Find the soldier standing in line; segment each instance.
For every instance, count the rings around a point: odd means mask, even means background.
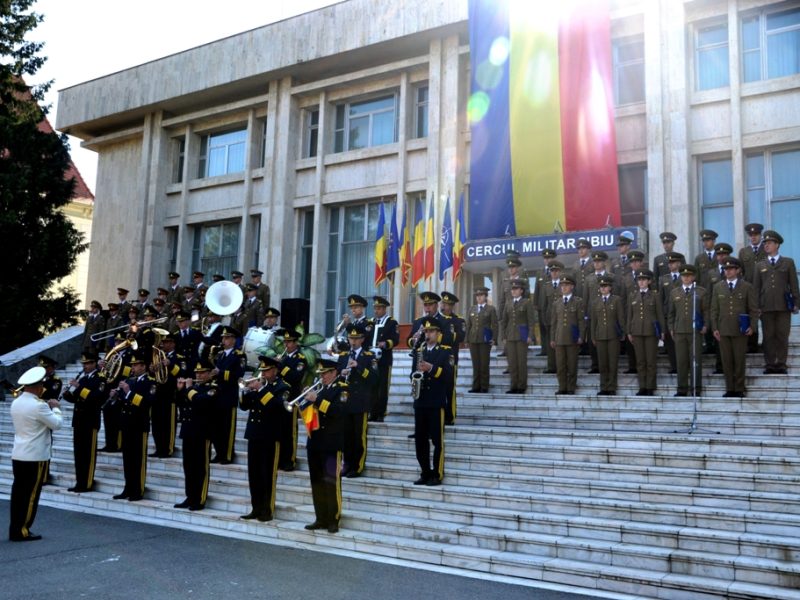
[[[259,359],[259,378],[252,380],[240,400],[240,409],[249,411],[245,434],[247,442],[248,470],[248,479],[252,510],[241,518],[268,522],[274,518],[278,459],[280,453],[280,439],[282,435],[280,428],[282,413],[287,412],[283,404],[290,400],[290,388],[278,375],[279,361],[270,357],[261,355]]]
[[[170,302],[179,302],[183,300],[183,296],[182,287],[179,282],[180,274],[174,271],[168,272],[169,283],[167,287],[168,292],[167,301]]]
[[[724,265],[733,250],[731,245],[723,242],[715,244],[714,249],[715,265],[709,268],[704,272],[698,273],[700,284],[705,287],[710,297],[718,283],[725,280],[725,276]],[[709,329],[705,336],[705,344],[707,349],[710,348],[714,350],[715,356],[715,365],[714,374],[723,374],[720,350],[719,345],[713,335],[713,332]]]
[[[591,301],[589,322],[592,329],[592,343],[596,348],[600,377],[600,390],[597,395],[616,395],[617,385],[618,362],[620,349],[620,341],[624,338],[626,325],[624,321],[626,317],[622,300],[618,295],[612,293],[614,278],[609,275],[604,275],[599,278],[599,286],[600,294]]]
[[[745,231],[749,238],[749,242],[739,249],[738,257],[743,266],[743,276],[746,281],[753,284],[755,273],[757,263],[767,258],[762,239],[763,225],[759,223],[750,223],[745,226]],[[758,353],[759,349],[758,338],[759,340],[758,323],[753,324],[753,335],[748,337],[748,353]]]
[[[780,246],[783,242],[782,236],[774,230],[768,230],[763,233],[764,248],[767,258],[756,265],[753,285],[756,293],[763,327],[765,374],[787,374],[788,341],[791,330],[791,315],[798,313],[800,301],[796,267],[793,259],[780,255]]]
[[[677,237],[674,233],[666,231],[660,234],[660,238],[664,252],[654,257],[652,270],[654,274],[656,282],[660,281],[661,276],[665,275],[669,270],[667,256],[669,253],[673,252],[675,243]],[[640,269],[633,269],[636,271]]]
[[[251,278],[251,283],[255,285],[257,289],[257,297],[260,301],[263,307],[267,307],[270,306],[271,296],[270,289],[268,285],[262,282],[263,272],[255,268],[250,270]]]
[[[116,303],[107,303],[109,316],[106,320],[105,326],[106,330],[112,330],[123,326],[126,322],[119,311],[119,305]],[[107,352],[114,346],[114,336],[111,336],[105,340],[103,340],[98,344],[101,346],[100,350]]]
[[[156,383],[156,396],[151,412],[152,430],[154,445],[154,452],[149,457],[166,458],[171,457],[174,451],[177,423],[176,392],[178,378],[185,376],[188,366],[186,358],[176,352],[176,339],[174,334],[168,334],[161,339],[161,347],[167,361],[167,380],[163,383]]]
[[[193,280],[192,286],[195,290],[199,290],[208,287],[204,280],[205,274],[200,271],[195,271],[192,275],[192,282]]]
[[[265,330],[275,332],[282,328],[278,325],[278,320],[280,316],[280,311],[273,307],[267,307],[264,313],[264,319],[261,328]]]
[[[500,291],[498,299],[498,316],[501,326],[499,343],[504,344],[504,329],[502,326],[504,319],[504,311],[508,301],[511,297],[511,288],[513,282],[522,282],[523,288],[523,297],[527,298],[530,294],[528,279],[520,272],[521,262],[519,253],[513,250],[507,252],[506,264],[508,270],[507,277],[503,279],[500,287]],[[504,346],[498,356],[506,356],[506,350]]]
[[[633,343],[637,359],[637,370],[639,385],[638,396],[652,396],[657,386],[656,381],[656,365],[659,339],[664,339],[665,324],[661,302],[658,294],[650,290],[653,275],[650,270],[641,270],[637,276],[639,290],[631,293],[628,302],[627,313],[628,338]]]
[[[495,307],[487,303],[489,289],[485,287],[477,287],[475,291],[475,304],[470,308],[466,325],[466,340],[469,346],[473,372],[472,387],[468,393],[488,393],[490,382],[490,351],[498,336],[498,319]]]
[[[454,312],[454,306],[460,300],[453,293],[445,291],[441,294],[440,312],[444,327],[452,333],[453,374],[451,387],[448,391],[448,403],[445,410],[445,425],[454,425],[457,412],[456,385],[457,378],[460,346],[464,341],[466,337],[466,324],[464,319]]]
[[[92,341],[91,336],[107,329],[105,325],[106,321],[101,312],[103,306],[96,300],[92,300],[90,306],[88,314],[86,318],[82,343],[82,348],[84,352],[96,352],[99,347],[105,343],[101,341]]]
[[[389,391],[393,361],[393,349],[399,342],[398,322],[387,314],[387,308],[392,305],[387,299],[381,296],[373,296],[373,303],[374,317],[372,321],[373,330],[374,352],[380,352],[380,357],[378,361],[378,379],[377,390],[369,414],[369,421],[378,422],[383,422],[387,411]]]
[[[612,280],[612,293],[618,296],[621,292],[621,285],[619,282],[619,278],[608,272],[606,267],[608,259],[607,253],[600,250],[592,251],[592,259],[593,271],[585,277],[583,291],[581,295],[584,300],[584,304],[587,309],[587,318],[589,315],[589,309],[594,299],[598,297],[601,293],[599,283],[602,278],[607,277]],[[583,353],[588,353],[591,357],[591,366],[588,373],[593,374],[599,373],[597,350],[591,339],[592,329],[590,325],[587,328],[587,339],[583,347],[589,349]]]
[[[555,349],[551,343],[553,333],[551,327],[551,314],[553,305],[561,299],[561,278],[566,274],[564,266],[561,262],[553,260],[550,265],[550,273],[551,279],[547,285],[543,286],[541,292],[541,296],[545,300],[542,302],[543,308],[542,314],[546,324],[545,330],[547,331],[547,361],[546,368],[542,373],[549,374],[557,374],[556,366]],[[542,328],[542,324],[540,320],[540,329]]]
[[[133,304],[137,306],[141,312],[147,307],[151,305],[149,298],[150,294],[149,290],[141,287],[138,291],[138,295],[137,300],[135,300]]]
[[[231,272],[231,281],[237,285],[241,290],[244,295],[244,291],[245,293],[246,285],[242,281],[244,275],[241,271],[235,270]]]
[[[625,235],[620,235],[616,244],[618,254],[617,258],[612,261],[610,269],[611,273],[618,277],[620,279],[629,274],[631,269],[629,264],[628,253],[633,240]]]
[[[578,253],[578,257],[573,270],[573,278],[575,282],[575,293],[582,297],[585,277],[595,271],[591,256],[592,245],[589,240],[582,238],[577,241],[576,245]]]
[[[528,346],[533,343],[532,339],[535,322],[535,310],[529,298],[523,298],[525,287],[521,281],[516,280],[511,282],[511,298],[507,301],[503,311],[504,317],[501,323],[506,341],[506,350],[511,378],[511,388],[505,393],[520,394],[527,390],[527,379],[528,373],[527,366]]]
[[[299,342],[299,334],[295,331],[280,329],[276,331],[276,338],[282,341],[284,346],[284,351],[278,359],[281,363],[280,376],[290,387],[290,394],[292,398],[298,397],[303,389],[303,383],[308,372],[307,358],[300,349]],[[296,466],[298,409],[296,405],[291,412],[287,411],[282,415],[280,428],[282,432],[279,463],[279,468],[284,471],[290,472],[294,470]]]
[[[718,236],[717,232],[709,229],[700,231],[700,233],[703,249],[695,258],[694,263],[698,269],[698,273],[703,273],[709,269],[715,267],[717,264],[714,247],[715,247]]]
[[[741,262],[734,258],[728,258],[723,267],[727,278],[718,283],[714,289],[710,308],[712,328],[715,337],[719,343],[723,369],[726,383],[726,392],[723,397],[736,397],[741,398],[745,396],[745,362],[748,336],[753,332],[751,324],[758,316],[758,306],[755,288],[740,277]]]
[[[129,322],[129,312],[132,305],[127,299],[129,292],[126,288],[118,287],[117,291],[119,312],[122,317],[124,322],[127,323]]]
[[[704,288],[696,285],[695,280],[697,271],[695,265],[682,265],[680,272],[681,285],[673,288],[670,293],[670,300],[667,318],[669,330],[675,343],[677,374],[677,397],[702,395],[702,337],[708,328],[709,318],[709,309],[711,294]]]
[[[179,378],[176,383],[177,391],[177,401],[180,411],[182,450],[182,463],[185,480],[185,500],[174,505],[175,508],[187,508],[192,511],[201,510],[206,505],[210,475],[210,454],[213,408],[218,388],[211,378],[212,364],[206,360],[199,360],[193,368],[194,378]]]
[[[685,262],[685,258],[683,254],[676,252],[672,252],[667,255],[668,266],[669,270],[667,274],[662,276],[657,287],[659,291],[664,314],[668,316],[670,309],[669,305],[672,291],[681,285],[680,274],[680,269]],[[664,342],[665,350],[667,354],[670,366],[670,374],[677,374],[675,346],[674,341],[668,329],[665,331]]]
[[[221,333],[222,348],[218,350],[213,360],[215,367],[212,371],[212,376],[216,380],[218,390],[212,418],[214,433],[212,440],[216,453],[212,463],[229,464],[235,461],[236,410],[238,405],[239,391],[238,385],[239,379],[243,377],[246,367],[246,355],[240,350],[235,348],[236,340],[240,337],[240,333],[232,327],[224,326]]]
[[[574,294],[575,284],[575,279],[567,275],[560,279],[561,296],[555,296],[550,312],[552,338],[550,344],[555,349],[558,384],[558,390],[555,394],[563,394],[574,395],[577,385],[577,375],[578,355],[585,336],[586,321],[585,319],[586,311],[583,299]]]
[[[642,270],[645,259],[644,253],[639,250],[631,250],[628,254],[629,263],[631,267],[631,272],[623,279],[623,283],[621,296],[627,318],[627,304],[632,292],[639,291],[637,275]],[[627,357],[628,366],[625,374],[637,374],[637,367],[635,350],[633,345],[626,335],[624,342],[624,352]],[[668,262],[664,254],[663,258],[665,269]]]
[[[100,448],[99,452],[120,452],[122,447],[121,416],[121,404],[115,396],[109,398],[101,407],[103,418],[106,443],[104,447]],[[128,378],[131,373],[131,363],[134,351],[128,346],[122,349],[120,358],[121,364],[118,373],[114,379],[107,381],[107,390],[111,391],[117,388],[120,382]],[[126,337],[120,332],[115,338],[116,343],[122,342]],[[100,369],[105,369],[105,360],[99,362]]]
[[[552,278],[551,267],[556,258],[557,254],[555,250],[546,247],[542,253],[544,263],[544,267],[535,274],[536,281],[533,296],[533,303],[537,312],[537,319],[539,327],[541,346],[539,356],[548,356],[550,336],[549,327],[549,321],[546,317],[547,290],[548,286],[552,287]],[[553,371],[555,369],[553,361]]]

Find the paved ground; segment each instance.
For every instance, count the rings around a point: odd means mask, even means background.
[[[0,549],[0,599],[72,599],[76,598],[148,600],[250,598],[275,598],[340,600],[376,599],[419,600],[434,598],[438,600],[585,600],[592,597],[513,585],[258,543],[41,507],[32,530],[44,536],[42,541],[23,543],[7,542],[8,500],[0,503],[0,521],[3,527]]]

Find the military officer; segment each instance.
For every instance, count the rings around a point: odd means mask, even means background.
[[[150,426],[150,410],[155,399],[156,381],[147,374],[147,364],[150,359],[147,353],[137,350],[131,361],[131,377],[119,383],[119,387],[111,392],[121,404],[121,418],[123,465],[125,484],[123,491],[119,494],[115,495],[113,499],[126,499],[132,502],[142,500],[144,496],[147,460],[147,445]]]
[[[251,283],[257,287],[256,296],[260,301],[262,306],[266,307],[270,306],[270,300],[271,298],[270,289],[268,285],[262,282],[263,272],[255,268],[250,270],[251,279]]]
[[[281,365],[280,376],[290,387],[290,394],[292,398],[299,397],[306,381],[311,378],[306,356],[299,347],[299,334],[295,331],[280,329],[276,333],[276,339],[281,340],[284,346],[284,351],[279,358]],[[287,411],[282,416],[280,425],[282,433],[280,448],[279,469],[286,471],[293,471],[296,466],[298,409],[296,405],[291,412]]]
[[[439,322],[428,318],[422,325],[425,337],[418,350],[414,352],[412,364],[412,373],[421,373],[419,396],[414,399],[414,432],[416,455],[422,474],[413,484],[433,486],[440,485],[444,476],[444,412],[447,401],[448,380],[452,377],[452,356],[450,350],[438,343],[440,328]],[[433,444],[433,462],[431,463],[430,445]]]
[[[780,245],[784,243],[782,236],[776,231],[768,230],[763,232],[764,248],[767,257],[756,265],[753,283],[758,300],[763,330],[763,345],[765,365],[764,374],[787,374],[788,339],[791,329],[791,315],[798,313],[800,301],[796,267],[793,259],[780,254]]]
[[[542,303],[543,309],[542,314],[546,324],[543,328],[542,322],[540,322],[540,330],[547,330],[547,354],[546,352],[547,360],[546,367],[543,373],[548,374],[557,374],[555,354],[556,354],[554,347],[549,343],[552,339],[551,320],[551,313],[553,305],[561,299],[561,279],[566,273],[564,265],[559,261],[555,260],[550,263],[550,282],[542,288],[540,297],[544,298]]]
[[[106,444],[98,451],[105,452],[120,452],[122,447],[121,416],[122,404],[114,394],[101,407],[103,418]],[[108,380],[106,385],[108,392],[117,388],[120,382],[131,376],[131,364],[134,350],[128,345],[120,350],[120,370],[113,380]],[[122,342],[126,337],[120,332],[114,339],[118,342]],[[101,361],[97,364],[101,369],[105,367],[105,361]]]
[[[104,341],[92,341],[90,336],[100,333],[106,329],[105,320],[101,312],[103,306],[96,300],[92,300],[90,306],[85,323],[82,344],[82,348],[84,352],[89,351],[96,352],[99,347],[104,346]]]
[[[452,346],[453,335],[449,328],[445,328],[444,320],[439,312],[439,304],[441,297],[437,294],[433,292],[422,292],[419,296],[423,304],[423,315],[413,322],[409,337],[406,344],[413,350],[424,340],[424,330],[423,326],[426,321],[435,321],[439,324],[440,332],[440,342],[450,350]]]
[[[656,282],[660,281],[661,276],[665,274],[669,271],[668,267],[667,254],[673,252],[675,243],[677,237],[674,233],[666,231],[661,233],[659,237],[661,241],[664,252],[654,257],[652,270],[654,274]],[[634,269],[634,271],[638,271],[640,269]]]
[[[707,269],[703,273],[698,273],[700,280],[700,285],[706,288],[710,297],[719,282],[725,280],[725,274],[724,265],[733,250],[731,245],[723,242],[715,244],[714,249],[714,254],[715,264]],[[706,354],[715,353],[715,367],[714,374],[723,374],[720,350],[712,331],[709,329],[705,336],[705,342]]]
[[[273,307],[267,307],[264,312],[264,318],[261,327],[265,330],[274,332],[282,328],[278,325],[278,320],[281,314],[279,310]]]
[[[637,370],[639,387],[638,396],[652,396],[656,388],[656,364],[659,339],[664,340],[665,324],[662,305],[659,295],[649,289],[653,276],[652,271],[644,269],[637,276],[639,290],[631,293],[627,305],[627,317],[628,337],[634,346],[637,359]]]
[[[644,253],[638,250],[631,250],[628,254],[631,271],[623,280],[623,290],[621,296],[625,308],[626,318],[627,316],[627,305],[628,299],[633,291],[639,291],[637,276],[642,269],[645,261]],[[623,346],[627,359],[628,366],[625,374],[637,374],[637,367],[635,350],[633,345],[626,335]],[[665,254],[663,255],[664,267],[668,270],[667,266],[668,262]],[[655,286],[651,285],[652,289],[656,289]]]
[[[262,355],[259,359],[259,377],[249,382],[240,400],[240,408],[249,412],[245,435],[247,441],[248,477],[252,510],[240,518],[247,519],[256,519],[262,522],[270,521],[274,518],[277,474],[277,463],[280,452],[281,424],[283,415],[286,411],[283,403],[290,401],[290,389],[287,383],[278,377],[278,368],[282,365],[277,359]]]
[[[187,508],[192,511],[201,510],[206,506],[210,475],[210,453],[213,411],[218,387],[212,380],[211,371],[213,366],[208,360],[200,360],[191,368],[194,378],[177,378],[176,383],[176,398],[180,411],[182,450],[182,463],[185,480],[185,500],[175,504],[174,508]]]
[[[76,480],[76,484],[67,491],[79,493],[91,491],[93,487],[97,447],[97,439],[101,418],[101,408],[108,396],[109,391],[105,377],[97,370],[97,355],[91,352],[85,352],[81,358],[83,372],[77,377],[69,381],[69,388],[64,391],[63,399],[75,405],[72,419],[73,435],[73,445]]]
[[[216,395],[213,413],[214,434],[212,440],[216,453],[211,463],[229,464],[233,462],[235,458],[236,409],[238,404],[239,390],[238,385],[239,379],[243,377],[246,367],[246,355],[240,350],[235,348],[236,341],[241,335],[235,328],[224,326],[221,332],[222,348],[218,350],[213,362],[215,367],[212,371],[212,376],[216,382],[218,391]]]
[[[726,279],[717,283],[712,296],[710,313],[712,330],[719,344],[723,370],[726,383],[726,392],[723,397],[745,397],[745,365],[747,338],[753,332],[751,324],[758,316],[758,303],[755,288],[740,277],[741,263],[735,258],[730,257],[724,264]]]
[[[457,412],[456,388],[455,383],[457,379],[459,356],[459,350],[466,337],[466,323],[464,319],[454,312],[454,306],[459,300],[455,294],[444,290],[441,295],[440,312],[445,331],[449,330],[452,334],[451,349],[453,356],[453,368],[452,387],[448,391],[448,403],[445,410],[445,425],[454,425]],[[530,336],[533,337],[533,329]]]
[[[705,288],[697,286],[695,282],[697,270],[695,266],[685,264],[680,267],[681,284],[671,290],[667,319],[668,327],[675,344],[677,375],[677,392],[675,396],[680,397],[689,395],[698,396],[702,395],[702,337],[708,328],[710,299],[711,295]]]
[[[466,340],[469,346],[473,372],[472,387],[468,392],[472,393],[488,393],[490,382],[490,349],[498,338],[498,319],[496,309],[487,302],[489,288],[481,286],[475,289],[475,304],[470,308],[466,324]],[[548,281],[542,285],[549,285]],[[539,287],[537,283],[537,292]]]
[[[546,248],[542,252],[544,267],[535,274],[536,279],[535,288],[533,294],[533,303],[537,312],[537,319],[539,326],[541,348],[539,356],[548,356],[550,335],[549,328],[549,321],[546,317],[546,308],[548,287],[552,287],[553,278],[551,269],[553,262],[556,262],[557,253],[554,249]]]
[[[120,314],[118,303],[107,303],[108,311],[108,316],[106,320],[105,326],[107,330],[113,330],[123,326],[126,322],[122,315]],[[112,336],[100,342],[100,350],[107,352],[114,346],[114,336]]]
[[[348,400],[348,384],[337,378],[337,360],[320,359],[317,369],[321,380],[322,387],[318,392],[312,390],[306,394],[305,401],[312,405],[319,421],[318,427],[310,433],[306,446],[312,495],[316,518],[314,522],[304,526],[308,530],[326,529],[330,533],[338,532],[342,508],[341,501],[341,461],[344,442],[344,424],[340,417]]]
[[[586,334],[586,309],[583,299],[574,293],[576,281],[571,275],[562,276],[560,281],[561,293],[560,297],[556,296],[550,311],[550,324],[552,333],[551,346],[555,349],[558,384],[558,390],[555,394],[566,394],[573,395],[577,387],[577,377],[578,355]]]
[[[213,274],[212,275],[212,285],[221,281],[225,280],[225,276],[220,273],[215,273]]]
[[[619,295],[613,294],[614,278],[608,274],[599,277],[599,286],[600,294],[591,300],[589,324],[592,331],[592,343],[596,347],[600,377],[600,390],[597,395],[616,395],[617,387],[617,372],[620,349],[620,341],[624,338],[626,326],[625,320],[626,316],[622,300]]]
[[[576,288],[576,294],[582,297],[589,317],[589,309],[594,299],[602,293],[599,285],[601,278],[610,278],[612,282],[612,294],[620,295],[622,286],[619,282],[619,278],[607,271],[608,254],[601,250],[595,250],[591,254],[593,269],[584,279],[584,287],[580,289]],[[586,340],[582,353],[591,355],[591,366],[588,372],[592,374],[599,373],[597,350],[591,339],[592,328],[588,326],[586,332]]]
[[[743,276],[745,280],[752,284],[754,281],[754,277],[757,263],[767,258],[762,239],[763,225],[759,223],[750,223],[744,226],[750,242],[739,248],[738,257],[743,266]],[[748,337],[748,353],[757,353],[759,350],[758,339],[759,337],[757,321],[753,326],[754,334]]]
[[[500,287],[498,301],[498,318],[500,323],[504,323],[504,310],[511,296],[511,288],[513,281],[521,282],[523,286],[522,298],[527,298],[530,294],[528,279],[524,274],[520,272],[521,266],[520,254],[514,250],[507,252],[506,264],[508,271],[507,276],[503,280]],[[501,324],[501,329],[500,334],[502,339],[504,331]],[[505,355],[505,349],[500,353],[500,357]],[[445,342],[448,346],[452,344]]]
[[[369,420],[375,422],[383,422],[386,414],[393,361],[393,349],[399,342],[398,322],[387,313],[387,308],[392,304],[383,296],[373,296],[373,308],[374,316],[372,320],[373,332],[373,351],[380,354],[378,361],[378,377],[377,390],[369,414]]]
[[[703,249],[695,258],[694,263],[698,269],[698,273],[704,273],[710,268],[716,267],[717,263],[715,256],[714,246],[716,245],[716,240],[718,236],[717,232],[709,229],[700,231],[700,233]]]
[[[624,235],[620,235],[616,244],[618,254],[617,258],[612,261],[610,269],[610,272],[621,279],[630,273],[630,267],[627,254],[633,241],[630,237]]]
[[[151,303],[149,299],[150,293],[148,289],[144,288],[140,288],[138,291],[137,301],[136,299],[133,304],[134,304],[138,307],[140,311],[144,311],[145,307],[150,306]]]
[[[178,329],[174,332],[176,352],[186,360],[188,365],[196,364],[198,358],[199,345],[203,340],[203,336],[201,332],[191,327],[191,319],[190,314],[184,311],[181,311],[176,314],[175,319]]]
[[[521,281],[517,280],[511,282],[511,296],[506,302],[502,324],[506,341],[506,351],[511,379],[510,387],[507,393],[517,394],[526,392],[528,372],[527,367],[528,346],[533,343],[532,339],[535,323],[535,309],[529,298],[523,298],[525,287]]]
[[[192,286],[194,290],[197,290],[208,287],[204,280],[205,274],[201,271],[194,271],[192,275]]]
[[[348,326],[348,340],[350,344],[350,351],[341,355],[339,359],[338,369],[344,379],[348,384],[349,397],[340,417],[344,424],[343,470],[341,476],[351,478],[359,477],[363,473],[367,454],[367,415],[377,390],[378,376],[377,358],[374,353],[364,347],[366,332],[362,324]]]
[[[244,334],[251,327],[258,327],[264,322],[264,307],[257,296],[259,287],[252,283],[248,283],[246,287],[245,297],[241,306],[232,320],[232,326]]]
[[[179,282],[180,274],[172,270],[168,275],[169,282],[167,287],[168,293],[167,302],[181,302],[183,298],[182,287]]]
[[[669,305],[672,291],[681,285],[680,274],[680,270],[685,262],[685,258],[683,254],[676,252],[671,252],[667,254],[668,268],[668,273],[662,276],[657,287],[659,291],[662,306],[665,316],[669,314],[670,310]],[[664,345],[670,366],[670,374],[677,374],[675,347],[674,341],[669,330],[664,331]]]
[[[583,289],[585,277],[594,271],[594,266],[591,257],[592,245],[590,241],[584,238],[580,238],[576,244],[578,256],[573,269],[573,278],[575,282],[575,292],[579,295]]]
[[[231,272],[231,281],[240,287],[243,293],[245,292],[245,285],[242,281],[244,275],[241,271],[235,270]]]
[[[122,287],[118,287],[117,290],[118,304],[120,315],[122,316],[125,323],[129,323],[129,311],[132,305],[127,299],[129,293],[128,289]]]
[[[177,379],[187,375],[186,371],[190,366],[186,358],[176,352],[176,339],[174,334],[166,334],[161,340],[161,348],[164,353],[167,363],[166,367],[167,379],[164,383],[157,383],[156,397],[151,412],[152,425],[155,450],[150,456],[160,458],[170,458],[174,452],[177,423],[177,410],[176,401]]]

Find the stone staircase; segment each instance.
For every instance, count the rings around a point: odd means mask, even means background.
[[[534,585],[564,585],[597,593],[654,598],[750,598],[800,599],[800,395],[795,390],[800,370],[791,368],[789,375],[762,376],[760,355],[748,357],[748,398],[723,400],[723,376],[707,375],[703,384],[707,395],[698,401],[697,430],[690,433],[694,404],[692,398],[674,398],[675,377],[666,374],[666,358],[661,356],[658,396],[637,398],[636,376],[620,375],[620,396],[596,397],[598,375],[585,375],[589,359],[581,357],[580,387],[576,396],[555,396],[555,376],[541,374],[545,359],[531,355],[528,393],[523,396],[503,394],[509,383],[502,358],[492,360],[492,394],[460,394],[457,425],[446,429],[446,477],[442,487],[412,486],[418,474],[412,439],[412,409],[407,380],[411,360],[400,350],[396,355],[387,422],[370,425],[367,470],[361,478],[343,480],[344,515],[337,535],[303,530],[314,517],[303,449],[299,450],[300,469],[279,475],[276,520],[267,524],[237,519],[250,509],[242,434],[246,414],[240,413],[237,465],[213,465],[207,510],[194,513],[171,508],[184,495],[180,453],[170,459],[149,459],[146,500],[135,503],[110,499],[122,489],[121,454],[98,454],[95,492],[77,495],[64,491],[73,481],[71,433],[68,427],[56,433],[51,472],[58,485],[43,488],[42,503],[62,508],[379,560],[390,559],[416,565]],[[7,402],[0,406],[0,493],[8,494],[12,478],[9,456],[13,440]],[[471,370],[467,351],[461,351],[458,389],[471,387]],[[800,366],[800,345],[792,344],[790,363]],[[60,373],[65,380],[80,370],[76,363]],[[713,357],[706,357],[706,372],[713,369]],[[67,421],[72,409],[65,402]]]

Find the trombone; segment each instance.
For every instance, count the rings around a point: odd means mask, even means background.
[[[300,405],[308,393],[313,392],[319,392],[324,387],[321,378],[317,378],[311,385],[307,387],[293,400],[284,402],[284,407],[288,412],[292,412],[295,407]]]
[[[119,326],[98,332],[90,336],[90,341],[95,342],[116,336],[116,332],[130,328],[134,333],[138,327],[142,325],[153,325],[167,321],[170,317],[167,316],[149,321],[139,321]]]

